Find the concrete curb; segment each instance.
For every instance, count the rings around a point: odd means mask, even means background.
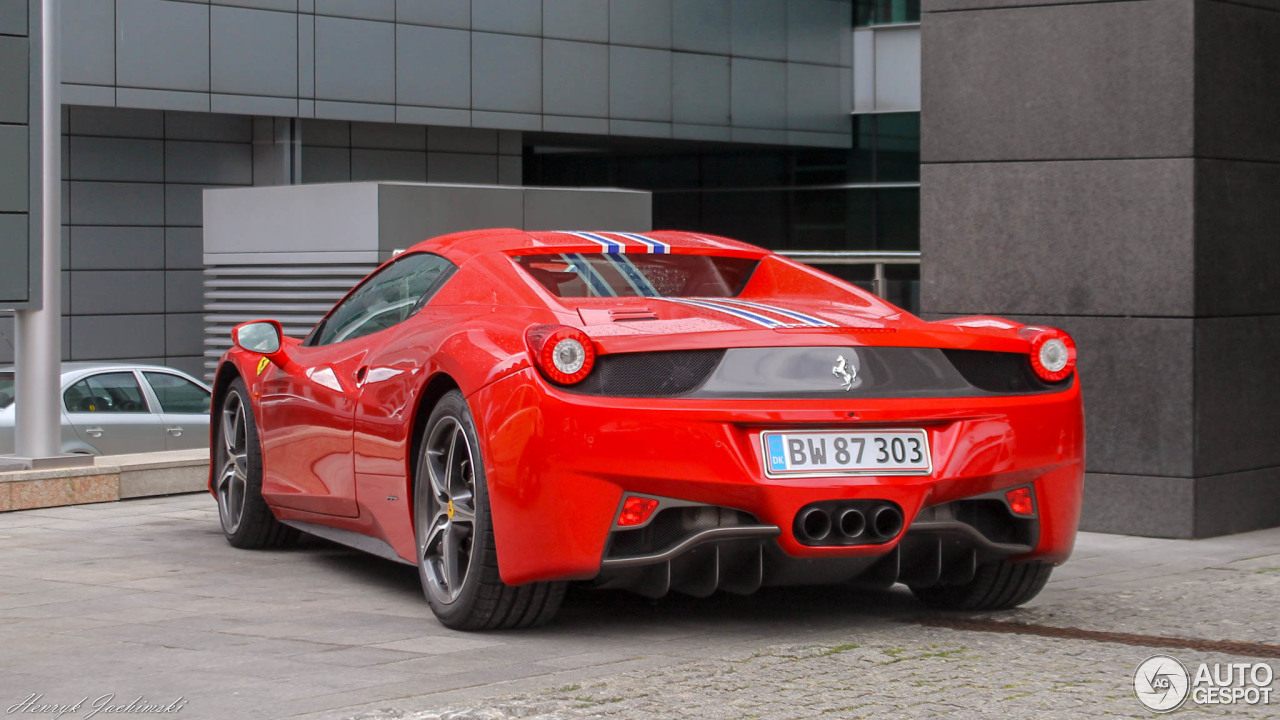
[[[123,499],[205,491],[207,485],[209,454],[207,450],[197,449],[152,453],[97,457],[93,466],[8,472],[0,472],[0,512],[18,510],[115,501]]]

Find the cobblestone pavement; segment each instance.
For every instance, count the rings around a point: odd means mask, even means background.
[[[1032,604],[1013,612],[949,616],[977,620],[982,630],[932,627],[930,614],[904,591],[863,594],[836,588],[773,589],[751,596],[669,597],[655,603],[626,593],[572,591],[557,622],[535,631],[476,634],[456,633],[438,626],[421,598],[415,570],[314,540],[292,551],[234,551],[221,538],[211,498],[195,495],[0,514],[0,710],[19,718],[24,699],[84,706],[62,718],[86,718],[95,703],[123,705],[136,699],[162,706],[182,699],[177,718],[290,718],[328,720],[567,718],[911,717],[1002,718],[1155,717],[1134,699],[1131,680],[1138,662],[1160,651],[1177,657],[1194,672],[1199,663],[1255,662],[1259,658],[1226,654],[1219,645],[1197,650],[1163,648],[1158,637],[1132,644],[990,631],[989,622],[1026,624],[1034,634],[1061,628],[1204,640],[1280,644],[1280,529],[1194,542],[1081,534],[1076,553]],[[1173,717],[1278,717],[1280,698],[1268,706],[1186,706]]]

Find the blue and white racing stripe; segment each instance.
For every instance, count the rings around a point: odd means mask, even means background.
[[[714,301],[705,299],[680,298],[668,297],[663,299],[676,303],[717,311],[752,322],[760,326],[773,329],[787,327],[786,324],[760,314],[744,309],[728,305],[722,305]]]
[[[718,302],[765,311],[795,320],[807,326],[814,327],[839,327],[834,323],[793,310],[789,310],[761,303],[751,302],[735,299],[720,299]]]
[[[633,233],[615,232],[613,234],[629,239],[647,246],[649,254],[669,254],[671,249],[669,245],[660,241],[641,235]]]
[[[567,234],[596,243],[601,246],[606,254],[617,254],[626,252],[626,248],[625,243],[594,233],[587,232],[561,231]]]

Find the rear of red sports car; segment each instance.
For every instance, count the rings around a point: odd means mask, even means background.
[[[574,578],[657,597],[672,590],[704,597],[718,590],[747,594],[765,585],[855,583],[878,586],[904,582],[924,601],[941,607],[1004,608],[1030,600],[1071,551],[1080,507],[1084,444],[1081,398],[1070,338],[1058,331],[983,317],[930,324],[815,271],[754,249],[680,242],[681,235],[654,233],[661,247],[621,244],[592,253],[523,250],[507,254],[556,319],[526,333],[533,364],[481,389],[469,401],[482,442],[499,564],[505,583]]]
[[[841,281],[762,249],[726,239],[674,232],[611,233],[493,230],[454,234],[426,241],[386,263],[339,302],[305,340],[283,339],[278,322],[240,324],[216,377],[211,484],[227,541],[244,548],[277,546],[304,530],[418,567],[427,599],[443,624],[458,629],[525,628],[551,619],[570,579],[649,595],[749,593],[767,585],[906,583],[926,604],[971,609],[1011,607],[1033,598],[1072,548],[1080,506],[1085,434],[1073,343],[1064,333],[989,317],[927,323]]]

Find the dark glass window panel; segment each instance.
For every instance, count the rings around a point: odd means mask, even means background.
[[[920,21],[920,0],[854,0],[854,26],[863,26],[895,23],[916,22]]]
[[[619,187],[656,190],[665,189],[680,189],[697,187],[699,182],[699,163],[696,155],[639,155],[617,157],[617,172],[615,185]]]
[[[920,176],[920,113],[893,113],[876,115],[876,128],[875,139],[876,157],[875,180],[883,182],[918,181]]]
[[[852,151],[851,149],[849,178],[850,182],[871,182],[875,180],[876,115],[859,115],[853,117]]]
[[[768,149],[710,153],[702,154],[702,168],[701,187],[778,187],[788,185],[788,164],[786,151]]]
[[[536,281],[555,296],[563,298],[587,297],[733,297],[739,294],[758,264],[758,259],[750,258],[681,254],[572,254],[526,255],[515,258],[518,265]]]
[[[93,375],[71,386],[64,394],[64,403],[68,412],[134,413],[147,413],[149,410],[141,388],[132,372],[114,372]]]
[[[877,202],[876,209],[878,249],[919,251],[919,222],[920,204],[918,187],[905,189],[877,190]]]
[[[652,197],[653,228],[658,229],[687,230],[703,230],[701,220],[701,193],[694,191],[684,192],[657,192]]]
[[[328,316],[316,327],[308,341],[308,345],[326,345],[359,338],[394,326],[414,315],[455,269],[452,263],[441,257],[426,253],[415,253],[402,256],[367,278],[349,295],[331,310]]]
[[[722,235],[769,248],[784,248],[788,236],[787,227],[788,193],[784,191],[726,191],[704,193],[702,200],[702,227],[697,229],[705,232]]]
[[[210,393],[203,388],[181,377],[166,373],[144,372],[144,375],[156,396],[163,412],[183,414],[201,414],[208,413],[210,408]]]

